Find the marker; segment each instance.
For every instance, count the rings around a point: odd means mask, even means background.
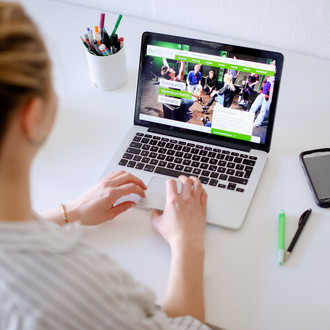
[[[95,28],[95,35],[96,41],[97,41],[100,46],[101,44],[101,38],[102,40],[101,35],[99,32],[99,27],[97,26],[93,27]]]
[[[280,210],[278,217],[278,226],[279,230],[278,235],[278,261],[279,265],[283,265],[284,259],[284,253],[285,233],[285,214],[284,210]]]
[[[105,13],[101,13],[99,26],[100,30],[102,45],[104,41],[104,30],[103,32],[104,27]]]
[[[124,43],[124,38],[122,37],[119,39],[120,49],[123,47]]]
[[[87,33],[84,34],[84,35],[86,43],[87,43],[90,49],[92,49],[92,46]]]
[[[105,56],[106,56],[110,54],[110,53],[107,47],[103,44],[101,44],[100,46],[99,44],[99,49],[104,57]]]
[[[81,37],[80,37],[83,43],[87,50],[90,54],[95,55],[94,53],[90,48],[87,42]]]
[[[305,211],[301,216],[298,223],[298,228],[291,242],[285,255],[284,261],[287,261],[290,256],[295,245],[310,215],[312,211],[312,209],[309,209]]]
[[[118,27],[122,18],[122,15],[119,15],[114,28],[111,34],[110,38],[115,34]]]
[[[87,30],[89,38],[90,43],[92,44],[94,39],[92,30],[88,27]]]

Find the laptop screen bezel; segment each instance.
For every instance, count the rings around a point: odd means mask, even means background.
[[[189,38],[163,34],[152,32],[143,32],[141,40],[141,44],[139,64],[135,108],[134,121],[134,125],[138,125],[146,127],[157,128],[170,131],[173,136],[177,132],[181,134],[193,135],[202,139],[207,138],[210,143],[221,144],[228,145],[232,144],[236,146],[241,145],[245,148],[251,149],[252,148],[269,152],[270,148],[274,124],[276,109],[277,104],[284,58],[282,53],[266,50],[216,42]],[[266,137],[264,144],[236,139],[182,128],[158,123],[141,120],[139,117],[140,113],[141,98],[143,85],[143,77],[146,52],[148,43],[151,39],[155,39],[161,41],[194,46],[201,47],[209,46],[220,49],[218,51],[225,51],[236,54],[242,54],[265,59],[270,58],[276,60],[276,71],[274,88],[269,113]]]

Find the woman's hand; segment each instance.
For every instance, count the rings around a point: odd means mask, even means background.
[[[72,202],[63,205],[69,222],[78,220],[84,225],[96,225],[112,219],[135,205],[133,201],[128,201],[117,204],[116,203],[120,198],[133,193],[138,195],[144,199],[146,187],[142,181],[133,175],[123,171],[121,171],[114,173],[110,173],[90,189]],[[45,213],[43,216],[60,224],[65,223],[61,215],[60,209],[58,207]]]
[[[204,232],[206,224],[206,216],[207,194],[203,188],[201,182],[195,177],[180,176],[179,179],[182,184],[182,189],[180,193],[178,193],[176,182],[172,179],[166,181],[167,189],[166,204],[163,214],[160,214],[158,210],[153,210],[151,217],[154,228],[159,232],[172,248],[184,248],[186,245],[191,246],[203,247]]]

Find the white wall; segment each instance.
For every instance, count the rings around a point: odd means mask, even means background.
[[[58,0],[86,6],[108,12],[112,12],[192,29],[210,33],[267,46],[279,50],[288,50],[330,59],[330,0],[238,0],[169,0],[163,1],[149,0]]]

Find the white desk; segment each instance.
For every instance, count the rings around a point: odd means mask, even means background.
[[[208,226],[205,233],[206,251],[205,280],[206,318],[209,323],[228,329],[329,329],[330,262],[327,256],[330,252],[330,211],[319,208],[315,205],[298,161],[298,154],[305,149],[329,146],[330,138],[329,122],[328,79],[330,75],[330,61],[284,52],[285,60],[272,146],[268,163],[243,227],[236,232]],[[140,40],[141,33],[146,30],[196,37],[225,42],[231,41],[218,36],[206,36],[200,33],[140,20],[124,17],[119,29],[119,34],[125,37],[125,43],[130,81],[118,91],[102,92],[91,87],[88,74],[84,48],[79,38],[88,26],[98,25],[100,11],[77,7],[47,0],[21,0],[44,32],[54,64],[54,78],[59,97],[58,117],[52,134],[35,161],[32,173],[32,199],[36,211],[43,211],[59,202],[66,202],[76,197],[97,181],[124,134],[133,121],[133,114]],[[108,252],[138,279],[152,287],[157,294],[157,302],[161,304],[164,296],[169,266],[170,252],[167,245],[152,229],[147,211],[134,209],[103,225],[85,229],[84,238],[92,244]],[[308,207],[313,207],[313,213],[288,263],[281,267],[277,266],[277,231],[275,223],[279,209],[284,208],[287,214],[286,247],[296,230],[298,217]],[[112,27],[117,15],[106,14],[106,26]]]

